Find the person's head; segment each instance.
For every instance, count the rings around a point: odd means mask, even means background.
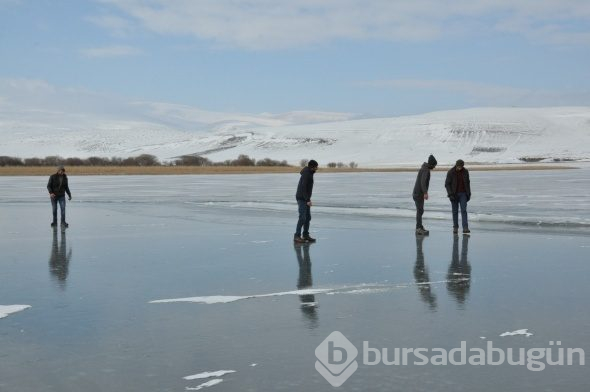
[[[317,170],[318,166],[318,162],[312,159],[308,162],[308,166],[314,173]]]
[[[59,165],[57,168],[57,173],[59,174],[63,174],[61,175],[65,174],[65,167],[63,165]]]
[[[463,170],[464,166],[464,161],[460,159],[456,161],[456,165],[455,166],[457,171],[459,171]]]
[[[430,169],[434,169],[436,167],[437,163],[437,161],[433,155],[430,155],[428,158],[428,162],[427,162]]]

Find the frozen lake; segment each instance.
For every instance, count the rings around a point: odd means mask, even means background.
[[[416,173],[316,174],[312,227],[317,244],[293,246],[292,237],[297,216],[294,196],[298,175],[266,175],[69,177],[74,199],[68,205],[69,229],[64,233],[50,229],[51,211],[45,188],[47,177],[0,177],[0,245],[2,250],[0,282],[0,391],[182,391],[200,386],[208,391],[267,391],[296,390],[331,391],[335,389],[315,370],[316,347],[334,331],[340,331],[361,351],[364,341],[377,348],[458,348],[463,340],[470,347],[485,348],[488,341],[498,348],[547,348],[557,340],[564,348],[581,348],[590,354],[590,315],[587,300],[590,296],[590,169],[550,171],[472,172],[471,239],[451,235],[450,207],[443,187],[444,173],[434,172],[424,220],[431,236],[420,240],[414,236],[412,189]],[[586,365],[550,366],[536,373],[523,366],[366,365],[360,353],[358,370],[338,390],[413,391],[587,391],[590,387]],[[522,328],[533,335],[499,336]],[[10,305],[30,305],[25,310]]]

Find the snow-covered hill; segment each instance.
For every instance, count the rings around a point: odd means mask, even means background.
[[[296,165],[302,159],[314,158],[322,164],[330,162],[355,162],[364,167],[381,167],[421,163],[432,152],[441,164],[453,162],[460,157],[468,162],[499,163],[520,162],[524,159],[537,160],[590,160],[590,107],[523,108],[484,108],[438,112],[420,115],[388,118],[347,120],[345,114],[300,112],[281,116],[265,115],[221,120],[221,116],[199,123],[199,131],[189,129],[191,117],[176,108],[172,115],[170,108],[160,107],[162,116],[142,117],[136,120],[94,117],[73,114],[43,113],[30,119],[0,113],[0,155],[25,157],[54,155],[86,157],[91,156],[122,157],[149,153],[164,161],[185,154],[199,154],[215,161],[235,158],[241,153],[257,159],[268,158],[288,161]],[[175,116],[177,122],[169,121]]]

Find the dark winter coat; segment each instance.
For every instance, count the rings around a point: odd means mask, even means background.
[[[415,184],[413,192],[413,199],[419,199],[423,198],[425,193],[428,193],[430,178],[430,168],[428,163],[424,162],[421,168],[418,173]]]
[[[68,179],[66,174],[60,175],[56,173],[50,176],[47,186],[48,192],[56,195],[56,197],[61,197],[67,194],[71,199],[71,193],[68,184]]]
[[[313,189],[314,181],[313,177],[314,173],[309,167],[306,167],[301,170],[300,174],[300,178],[297,189],[296,195],[296,199],[299,200],[310,201],[311,199]]]
[[[445,187],[447,191],[447,197],[453,197],[457,194],[458,180],[457,181],[458,175],[462,175],[467,196],[467,200],[470,200],[471,196],[470,179],[468,170],[464,167],[459,173],[456,169],[456,165],[447,172],[445,183]]]

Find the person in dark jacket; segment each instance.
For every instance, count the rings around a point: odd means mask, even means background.
[[[452,206],[453,226],[453,233],[458,233],[459,224],[458,223],[458,215],[459,205],[461,210],[462,226],[464,234],[469,234],[470,232],[468,224],[467,204],[471,197],[470,179],[468,170],[464,166],[464,161],[460,159],[456,161],[456,165],[447,172],[445,183],[447,194]]]
[[[294,242],[300,243],[309,242],[315,242],[316,240],[309,235],[309,229],[311,218],[311,212],[310,212],[312,204],[311,198],[314,184],[314,174],[317,170],[319,164],[314,160],[310,160],[307,166],[301,170],[300,177],[296,193],[296,198],[298,205],[299,216],[294,237]]]
[[[433,155],[429,155],[428,162],[424,162],[417,176],[412,196],[416,206],[416,235],[425,235],[429,234],[429,231],[425,229],[422,222],[422,218],[424,211],[424,204],[425,200],[428,200],[428,191],[430,179],[430,171],[436,167],[437,161]]]
[[[57,226],[57,206],[59,203],[61,214],[61,224],[64,228],[69,226],[66,220],[66,204],[65,195],[67,194],[70,201],[72,197],[68,184],[68,180],[64,166],[59,166],[57,172],[49,177],[47,188],[50,196],[52,207],[53,219],[51,224],[52,228]]]

